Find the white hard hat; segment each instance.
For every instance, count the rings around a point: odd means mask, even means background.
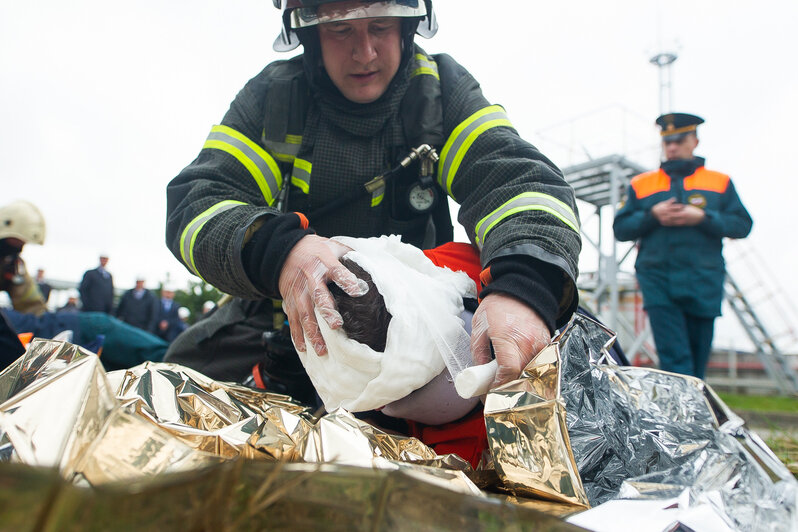
[[[32,203],[24,200],[20,200],[11,203],[0,208],[0,239],[9,238],[17,238],[26,243],[32,242],[40,245],[44,244],[45,235],[46,231],[44,218],[40,210]]]
[[[179,318],[184,320],[188,318],[191,314],[190,310],[186,307],[179,307],[178,310],[178,314]]]

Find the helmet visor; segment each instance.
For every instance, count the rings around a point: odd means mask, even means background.
[[[397,17],[424,17],[427,13],[425,3],[418,0],[371,1],[357,0],[348,0],[337,2],[327,3],[314,7],[302,7],[294,9],[290,14],[291,22],[291,28],[302,28],[332,22],[368,18]]]

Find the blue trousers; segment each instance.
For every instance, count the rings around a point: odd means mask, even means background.
[[[701,317],[689,314],[675,306],[662,306],[646,307],[653,333],[660,364],[660,369],[667,371],[704,378],[706,369],[710,354],[714,330],[714,318]]]

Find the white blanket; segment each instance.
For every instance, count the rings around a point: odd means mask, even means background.
[[[471,359],[469,338],[460,315],[463,310],[462,297],[476,297],[474,282],[465,273],[435,266],[419,249],[401,242],[398,236],[363,239],[344,237],[334,238],[354,250],[346,255],[370,274],[392,317],[388,329],[385,353],[376,352],[367,346],[348,338],[343,329],[331,330],[317,312],[317,319],[329,353],[321,358],[314,351],[306,337],[307,352],[298,354],[328,412],[340,407],[353,412],[376,409],[402,398],[435,378],[447,367],[453,375],[469,365]]]

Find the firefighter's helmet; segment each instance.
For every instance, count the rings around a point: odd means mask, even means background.
[[[283,52],[295,49],[300,43],[296,30],[327,22],[377,17],[393,17],[416,18],[420,21],[415,33],[429,39],[437,33],[438,26],[432,7],[432,0],[273,0],[274,6],[282,11],[282,31],[273,44],[274,51]],[[319,14],[319,7],[326,4],[336,4],[335,8]]]
[[[21,240],[26,243],[35,243],[41,245],[44,243],[45,235],[46,231],[44,218],[40,210],[34,205],[28,201],[18,200],[0,208],[0,239],[11,238],[16,238]]]

